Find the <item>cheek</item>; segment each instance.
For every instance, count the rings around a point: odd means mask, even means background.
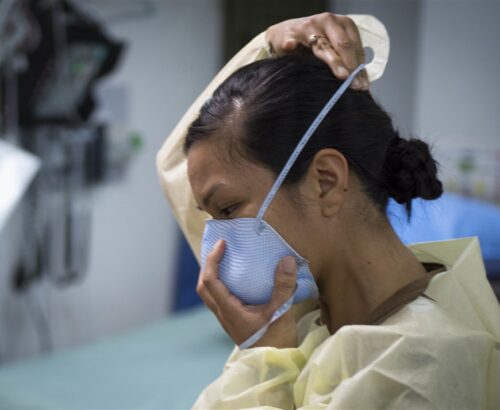
[[[310,250],[308,246],[309,241],[309,234],[307,220],[304,215],[297,210],[291,202],[280,201],[270,207],[264,218],[287,242],[295,250],[302,256],[307,259],[310,259]]]
[[[313,276],[316,278],[321,263],[320,255],[320,251],[322,244],[321,237],[309,219],[301,213],[294,210],[290,211],[280,210],[279,215],[273,214],[274,218],[265,218],[271,225],[286,241],[298,254],[309,261],[309,267]]]

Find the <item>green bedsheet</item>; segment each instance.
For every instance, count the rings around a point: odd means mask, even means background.
[[[170,317],[155,325],[123,335],[106,339],[81,347],[67,350],[45,357],[17,362],[0,368],[0,410],[48,409],[55,410],[86,409],[183,409],[190,408],[203,388],[216,378],[222,371],[224,364],[234,345],[232,341],[225,333],[212,313],[206,307],[197,307]]]

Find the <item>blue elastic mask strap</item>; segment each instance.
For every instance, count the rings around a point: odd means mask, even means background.
[[[338,89],[326,104],[309,127],[297,145],[276,180],[266,197],[256,217],[257,221],[257,232],[259,232],[261,228],[261,222],[266,211],[299,155],[310,138],[322,121],[338,100],[350,85],[354,78],[361,70],[365,68],[365,64],[361,64],[356,68]]]
[[[274,312],[270,321],[264,326],[238,346],[241,350],[246,349],[250,347],[263,337],[271,323],[272,323],[279,318],[291,308],[293,304],[294,295],[292,295],[283,305]]]

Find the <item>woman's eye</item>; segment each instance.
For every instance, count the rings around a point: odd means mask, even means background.
[[[220,210],[220,213],[227,217],[228,217],[236,210],[237,206],[238,205],[231,205],[231,206],[224,208]]]

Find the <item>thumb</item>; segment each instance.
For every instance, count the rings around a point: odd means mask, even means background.
[[[271,314],[290,298],[294,293],[296,286],[296,280],[297,270],[296,261],[293,256],[287,256],[282,259],[278,265],[275,275],[275,284],[269,305],[272,310]]]
[[[283,52],[287,53],[292,52],[296,50],[299,44],[299,42],[294,38],[287,38],[283,43],[281,49],[282,47]]]

